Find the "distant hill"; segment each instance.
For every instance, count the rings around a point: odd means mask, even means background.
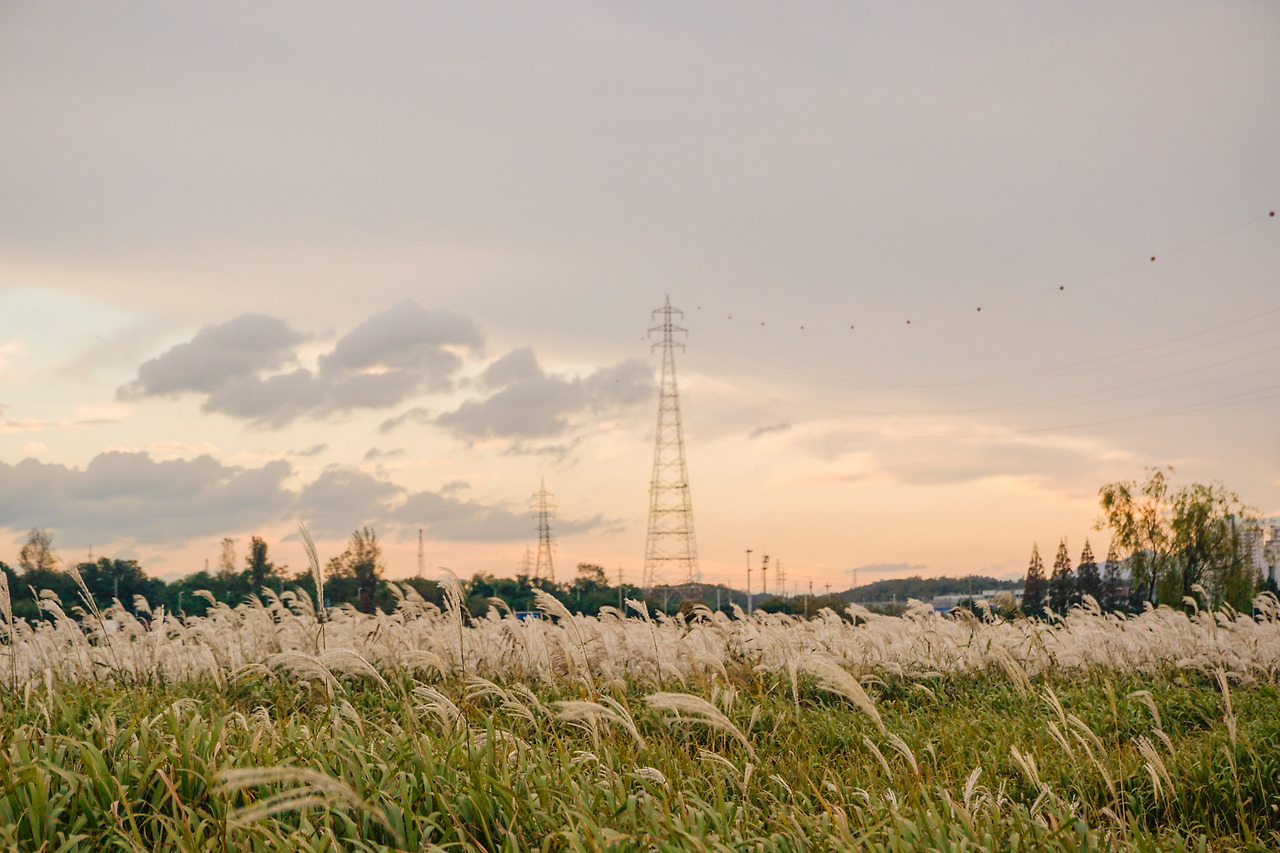
[[[905,603],[910,597],[927,602],[939,595],[972,593],[977,595],[984,591],[993,589],[1008,590],[1020,589],[1023,584],[1022,580],[1001,580],[991,577],[974,575],[961,578],[940,577],[926,578],[915,576],[905,578],[885,579],[840,592],[839,597],[856,602],[894,602]]]

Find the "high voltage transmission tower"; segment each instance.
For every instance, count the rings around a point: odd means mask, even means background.
[[[663,307],[652,312],[655,319],[661,314],[661,323],[649,330],[650,336],[659,331],[662,335],[662,342],[653,344],[651,349],[661,348],[663,361],[653,467],[650,489],[650,507],[643,584],[646,589],[652,589],[661,581],[692,585],[702,581],[698,565],[691,496],[689,488],[674,360],[674,349],[685,345],[673,341],[676,333],[687,335],[687,330],[672,323],[673,314],[683,316],[683,312],[671,307],[669,295]]]
[[[550,521],[554,507],[548,503],[548,494],[545,488],[545,480],[542,480],[540,490],[537,496],[536,516],[538,524],[539,543],[533,579],[544,579],[554,582],[554,571],[552,563],[552,548],[553,542],[550,530]]]

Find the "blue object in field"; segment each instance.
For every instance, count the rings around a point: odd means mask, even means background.
[[[543,619],[543,613],[540,611],[516,611],[514,614],[517,619],[521,621],[528,619],[535,619],[539,620]]]

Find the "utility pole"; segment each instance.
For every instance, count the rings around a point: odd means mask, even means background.
[[[655,588],[660,577],[690,586],[701,581],[696,546],[692,505],[688,477],[674,361],[674,349],[685,345],[673,341],[676,334],[688,334],[687,330],[672,323],[673,314],[682,317],[684,313],[672,307],[668,296],[663,307],[652,312],[653,319],[662,316],[661,323],[649,329],[649,334],[662,333],[661,342],[652,344],[651,350],[662,349],[662,369],[653,465],[650,488],[650,506],[643,583],[647,590]]]
[[[747,573],[747,614],[749,615],[753,612],[752,605],[751,578],[751,567],[750,556],[753,549],[746,549]]]
[[[809,611],[809,601],[812,596],[813,584],[812,578],[808,583],[808,593],[805,599],[805,615],[808,619]]]
[[[417,577],[420,579],[424,578],[425,568],[423,537],[423,530],[419,527],[418,534],[417,557]]]
[[[767,577],[769,558],[769,554],[764,554],[762,561],[762,599],[768,597]]]

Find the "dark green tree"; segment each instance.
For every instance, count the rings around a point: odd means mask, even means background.
[[[250,552],[246,559],[246,572],[248,584],[253,594],[258,594],[267,585],[268,581],[276,579],[278,575],[277,567],[269,560],[267,543],[260,537],[252,536],[250,543]]]
[[[1043,561],[1038,552],[1038,545],[1034,545],[1024,585],[1022,605],[1023,612],[1030,617],[1039,618],[1043,615],[1048,589],[1048,584],[1045,577]]]
[[[1109,612],[1125,610],[1128,606],[1128,597],[1114,542],[1109,547],[1103,567],[1101,579],[1102,591],[1101,603],[1104,611]]]
[[[142,596],[151,605],[162,603],[165,593],[166,584],[160,580],[148,577],[135,560],[111,559],[102,556],[95,562],[81,562],[76,567],[98,607],[105,608],[117,599],[127,610],[134,611],[135,596]]]
[[[48,531],[40,528],[33,528],[29,533],[26,541],[19,552],[19,566],[26,573],[37,571],[55,571],[57,561],[52,550],[52,540]]]
[[[1104,597],[1102,577],[1087,538],[1076,571],[1076,580],[1077,600],[1082,602],[1085,595],[1091,596],[1099,605],[1103,607]]]
[[[1055,557],[1052,573],[1049,580],[1049,590],[1048,595],[1050,608],[1059,615],[1067,612],[1073,603],[1076,589],[1075,578],[1065,538],[1061,541]]]
[[[374,611],[374,597],[378,590],[380,580],[385,568],[382,557],[380,545],[372,528],[365,527],[354,532],[349,546],[340,559],[354,580],[357,599],[356,606],[361,612],[370,613]]]

